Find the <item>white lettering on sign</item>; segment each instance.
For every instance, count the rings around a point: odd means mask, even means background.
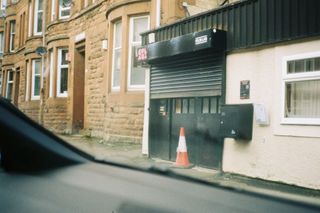
[[[198,37],[195,38],[195,45],[204,44],[202,43],[207,43],[208,41],[208,36],[206,35]]]

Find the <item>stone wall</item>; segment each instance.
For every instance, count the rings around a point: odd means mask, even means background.
[[[103,135],[104,125],[104,120],[105,96],[107,87],[104,80],[106,71],[104,67],[106,56],[106,51],[102,49],[102,40],[106,38],[107,32],[107,27],[105,14],[106,6],[106,2],[102,2],[93,7],[89,8],[88,10],[84,9],[75,19],[70,22],[70,51],[73,58],[75,53],[76,37],[80,34],[84,34],[85,38],[84,42],[85,46],[85,81],[84,92],[85,90],[84,99],[84,129],[87,130],[96,132],[96,135],[101,136]],[[73,78],[76,74],[77,70],[74,70],[74,60],[72,60],[71,66],[71,74],[69,91],[72,98],[73,88],[77,82],[73,82]],[[71,110],[73,105],[78,105],[72,99],[69,108]],[[70,127],[73,124],[69,124]]]
[[[143,128],[143,117],[144,107],[143,103],[138,103],[136,104],[108,104],[106,110],[106,120],[107,120],[105,128],[105,134],[104,138],[107,140],[126,142],[132,142],[141,143],[142,134]]]

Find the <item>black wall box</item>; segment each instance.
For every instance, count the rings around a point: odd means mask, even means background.
[[[222,105],[221,108],[221,112],[220,129],[219,134],[220,132],[221,137],[228,138],[240,139],[245,140],[250,140],[252,139],[253,117],[253,105],[251,104],[236,104],[232,105]]]

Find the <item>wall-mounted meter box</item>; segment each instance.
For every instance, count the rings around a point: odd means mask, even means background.
[[[234,104],[232,105],[222,105],[221,107],[220,132],[221,137],[228,138],[240,139],[245,140],[251,140],[252,138],[253,116],[253,105],[251,104]]]

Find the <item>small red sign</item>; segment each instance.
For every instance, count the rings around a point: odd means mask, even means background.
[[[137,52],[138,60],[139,61],[143,61],[147,60],[147,48],[145,47],[141,48],[139,48]]]

